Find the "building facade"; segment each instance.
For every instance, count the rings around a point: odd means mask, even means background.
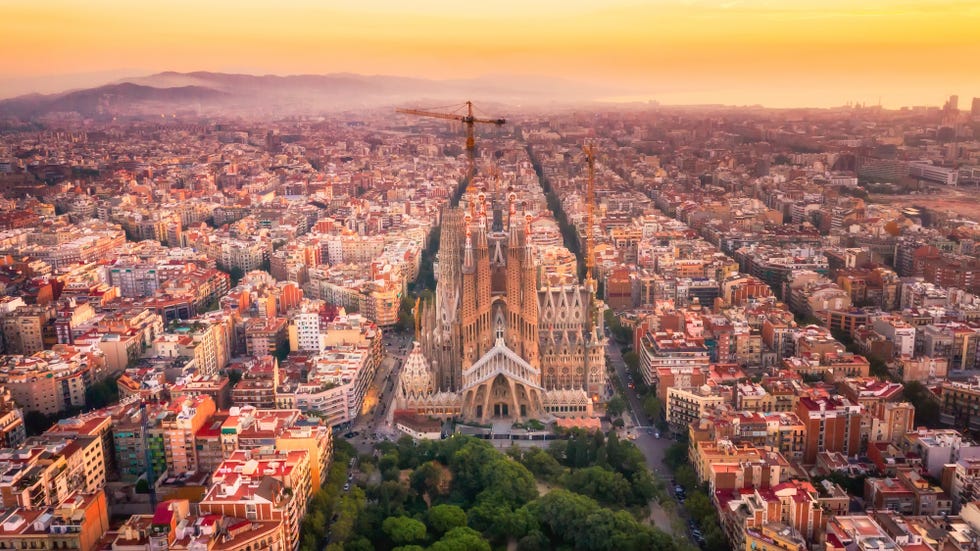
[[[398,407],[405,409],[427,409],[433,401],[443,403],[445,412],[458,410],[463,418],[485,422],[494,418],[519,419],[541,416],[545,413],[591,415],[591,404],[605,393],[604,339],[591,284],[541,285],[529,232],[530,216],[522,217],[516,213],[514,193],[509,197],[510,209],[505,229],[503,209],[489,207],[482,193],[466,214],[460,208],[447,211],[443,219],[436,299],[422,306],[420,343],[426,366],[401,384]]]

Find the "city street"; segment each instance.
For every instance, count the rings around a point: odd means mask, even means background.
[[[655,437],[656,430],[638,429],[635,427],[649,427],[653,424],[646,416],[642,407],[642,400],[637,394],[635,390],[628,387],[627,383],[629,379],[619,344],[610,338],[606,350],[623,390],[624,398],[629,402],[631,411],[628,412],[627,430],[636,435],[633,442],[645,456],[648,467],[655,477],[666,485],[668,494],[674,499],[670,481],[673,477],[663,462],[666,451],[674,441],[665,435],[659,439]],[[677,508],[673,511],[668,511],[655,500],[650,503],[652,523],[662,530],[676,537],[681,537],[690,540],[690,534],[678,520],[686,519],[687,515],[682,502],[675,502]]]
[[[624,394],[624,398],[630,403],[632,427],[650,427],[653,423],[644,415],[642,400],[633,389],[628,388],[628,377],[619,344],[611,339],[606,349],[617,375],[621,381]],[[674,441],[665,436],[658,440],[651,430],[635,430],[636,437],[633,441],[643,452],[647,459],[647,465],[653,473],[669,478],[666,467],[663,462],[666,451]]]
[[[357,435],[348,439],[360,453],[370,453],[374,443],[386,438],[394,440],[398,438],[397,431],[387,424],[387,413],[393,402],[394,391],[400,369],[411,349],[414,336],[410,333],[401,333],[390,330],[383,335],[384,357],[365,396],[364,403],[370,409],[358,416],[350,430]]]

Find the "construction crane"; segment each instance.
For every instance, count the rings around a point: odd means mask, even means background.
[[[416,343],[420,341],[421,329],[421,314],[420,303],[421,297],[417,297],[414,308],[412,310],[412,314],[414,319],[415,339]]]
[[[410,115],[449,120],[453,120],[461,122],[466,126],[466,149],[469,161],[468,177],[472,177],[475,167],[475,148],[474,125],[478,123],[483,124],[489,124],[500,126],[506,123],[505,118],[481,118],[474,116],[472,101],[466,101],[465,103],[457,107],[457,111],[465,107],[467,112],[463,114],[453,112],[449,113],[445,113],[436,111],[419,109],[397,108],[396,112]]]
[[[585,202],[587,216],[586,221],[585,263],[586,271],[586,281],[594,291],[593,278],[593,273],[595,264],[594,253],[594,238],[593,234],[594,220],[595,196],[595,153],[592,144],[587,144],[582,147],[586,157],[588,170],[587,175],[587,182]]]

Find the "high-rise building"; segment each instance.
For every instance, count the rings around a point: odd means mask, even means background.
[[[508,196],[509,213],[502,208],[504,197],[489,198],[483,193],[469,197],[469,211],[457,208],[447,211],[443,218],[435,300],[422,305],[420,345],[413,352],[399,385],[398,407],[428,414],[456,415],[485,422],[493,418],[521,419],[549,414],[561,416],[591,416],[593,403],[605,392],[604,334],[594,301],[594,290],[588,283],[556,286],[540,285],[530,234],[530,215],[518,215],[516,192]]]
[[[950,95],[946,105],[948,110],[953,111],[958,110],[958,95]]]
[[[858,452],[861,440],[862,407],[842,397],[835,397],[814,399],[805,396],[798,401],[797,414],[806,426],[806,436],[803,461],[804,465],[815,464],[818,452],[840,452],[846,455],[852,455]]]
[[[972,101],[971,115],[973,119],[980,118],[980,97],[975,97]]]

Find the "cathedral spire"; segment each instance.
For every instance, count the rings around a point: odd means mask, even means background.
[[[518,228],[519,221],[516,212],[516,196],[512,192],[509,196],[508,237],[508,248],[515,250],[521,246]]]
[[[532,218],[530,214],[525,214],[524,235],[524,259],[527,264],[533,261],[532,243],[531,236],[532,232],[531,223]]]
[[[472,273],[475,269],[475,263],[473,251],[473,247],[471,230],[468,226],[466,230],[466,235],[464,248],[463,273]]]

